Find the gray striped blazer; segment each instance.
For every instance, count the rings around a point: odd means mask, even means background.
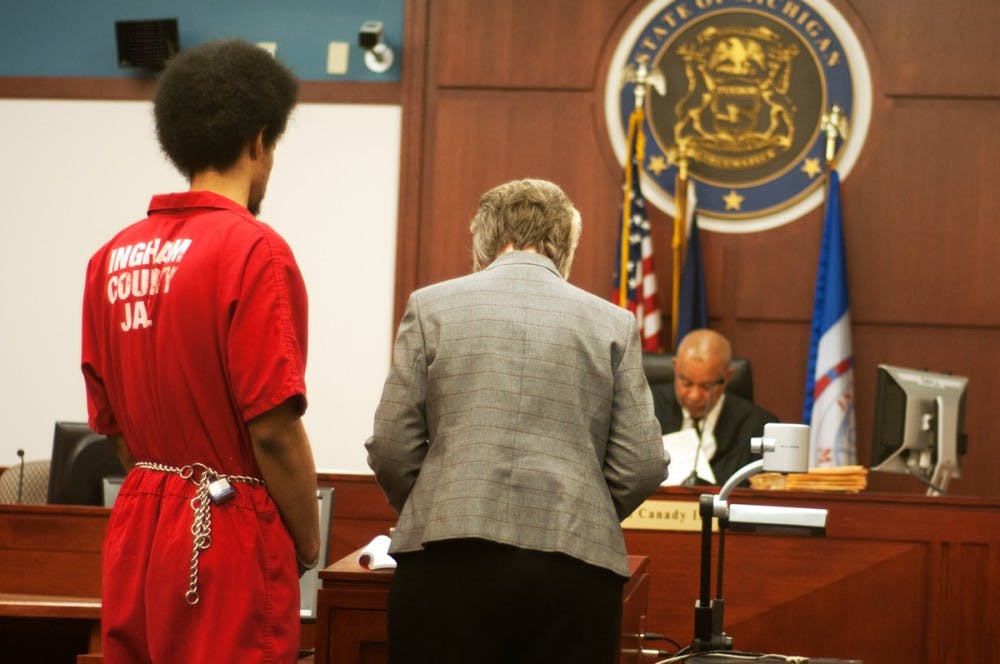
[[[620,522],[665,479],[668,462],[642,364],[635,315],[565,282],[548,257],[516,250],[501,256],[483,271],[414,291],[411,295],[396,338],[393,361],[375,417],[373,434],[367,441],[368,461],[391,506],[400,514],[389,552],[418,551],[424,543],[455,538],[478,538],[539,551],[560,552],[627,577],[628,565]]]

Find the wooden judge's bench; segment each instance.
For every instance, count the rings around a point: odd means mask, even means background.
[[[740,490],[733,493],[729,502],[824,508],[829,512],[825,537],[730,533],[725,540],[724,628],[738,650],[860,660],[868,664],[1000,663],[1000,499],[878,494],[829,494]],[[109,509],[47,505],[0,505],[0,661],[74,662],[75,654],[98,651],[101,546]],[[352,553],[395,523],[395,517],[371,476],[321,475],[321,484],[336,488],[330,559],[336,561],[322,572],[317,623],[304,632],[304,647],[316,647],[316,660],[348,664],[381,660],[387,575],[358,569]],[[663,521],[654,529],[627,527],[624,536],[633,561],[633,578],[624,597],[626,633],[655,632],[687,645],[693,638],[693,606],[698,593],[700,532],[687,529],[697,517],[697,494],[674,488],[660,490],[643,507],[647,521]],[[65,656],[38,659],[42,648],[66,643]],[[666,643],[647,641],[644,648],[670,650]]]
[[[729,504],[751,504],[828,509],[826,535],[819,537],[734,533],[726,534],[723,597],[725,601],[724,630],[734,638],[734,648],[756,652],[863,660],[867,664],[1000,663],[1000,500],[864,493],[848,494],[744,490],[734,491]],[[693,635],[693,604],[698,595],[700,533],[675,530],[626,530],[627,551],[650,556],[648,630],[665,634],[684,645]],[[672,517],[689,504],[691,519],[696,517],[698,496],[682,488],[661,489],[649,504]]]
[[[1000,664],[1000,500],[993,498],[943,497],[868,493],[840,494],[737,489],[729,502],[828,509],[827,528],[823,537],[738,533],[727,534],[724,567],[725,631],[733,637],[736,650],[861,661],[867,664],[932,664],[969,662]],[[334,555],[344,558],[321,573],[316,660],[347,664],[383,661],[385,576],[372,579],[372,571],[360,574],[352,552],[394,524],[394,517],[374,483],[362,478],[343,478],[337,486],[338,501],[331,538],[335,542]],[[661,489],[642,507],[666,522],[655,529],[625,528],[627,552],[646,559],[644,589],[634,598],[646,597],[645,612],[637,602],[642,631],[661,634],[685,646],[693,640],[694,604],[699,592],[700,542],[696,492],[674,487]],[[646,641],[646,649],[674,650],[666,641]]]

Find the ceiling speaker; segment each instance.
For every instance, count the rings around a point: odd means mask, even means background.
[[[118,60],[120,68],[139,68],[151,70],[162,70],[168,59],[179,51],[178,26],[178,19],[157,19],[153,20],[139,20],[115,21],[116,31]]]

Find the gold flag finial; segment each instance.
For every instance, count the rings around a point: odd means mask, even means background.
[[[684,180],[688,179],[689,158],[691,158],[692,152],[688,138],[683,138],[678,140],[677,145],[669,151],[671,157],[678,167],[678,177]]]
[[[827,164],[833,166],[836,152],[836,142],[838,138],[842,141],[847,140],[849,129],[847,117],[839,105],[834,104],[831,108],[829,112],[823,115],[821,126],[826,135],[826,151],[825,156]]]
[[[643,108],[649,87],[653,88],[662,96],[666,94],[666,83],[665,78],[661,70],[655,68],[649,69],[643,61],[636,65],[629,65],[624,68],[624,83],[634,83],[633,89],[635,100],[635,109]]]

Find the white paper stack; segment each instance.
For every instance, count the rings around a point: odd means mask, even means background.
[[[365,546],[361,551],[359,558],[359,564],[371,570],[388,569],[394,569],[396,566],[396,562],[388,553],[391,540],[388,536],[382,535],[378,535]]]
[[[678,486],[691,475],[692,469],[696,469],[697,476],[710,484],[715,484],[716,480],[710,464],[704,453],[704,448],[699,448],[699,439],[694,429],[686,429],[666,434],[662,436],[664,448],[670,455],[669,473],[667,478],[661,485],[666,486]]]

